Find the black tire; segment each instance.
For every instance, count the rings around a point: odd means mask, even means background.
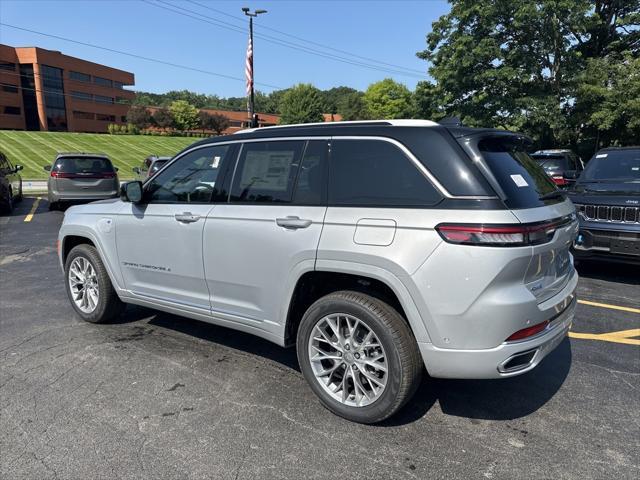
[[[15,203],[21,202],[23,199],[23,185],[22,180],[20,180],[19,191],[18,195],[16,198]]]
[[[49,211],[55,211],[59,210],[59,203],[57,202],[49,202],[48,207]]]
[[[120,316],[126,306],[120,299],[115,291],[102,261],[95,247],[88,244],[82,244],[73,248],[68,255],[65,264],[65,287],[71,304],[79,317],[88,322],[93,323],[105,323],[113,320]],[[82,257],[88,261],[95,271],[99,293],[98,302],[94,310],[89,313],[83,312],[76,304],[72,295],[69,279],[69,271],[72,263],[77,257]]]
[[[420,382],[423,366],[417,343],[405,319],[393,308],[379,299],[361,293],[350,291],[339,291],[321,298],[311,305],[302,318],[297,337],[297,355],[303,375],[324,406],[334,413],[351,421],[367,424],[377,423],[389,417],[402,408],[415,392]],[[308,353],[309,340],[317,323],[326,316],[338,313],[349,314],[364,322],[369,329],[373,331],[382,345],[386,354],[388,376],[385,389],[373,403],[359,407],[346,405],[335,399],[324,390],[313,372]]]
[[[2,212],[8,215],[12,213],[14,208],[14,203],[11,189],[7,190],[6,198],[2,199],[2,204],[0,208]]]

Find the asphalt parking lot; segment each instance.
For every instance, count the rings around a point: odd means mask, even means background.
[[[640,273],[638,267],[580,264],[579,298],[580,302],[571,335],[536,370],[519,377],[496,381],[456,381],[425,378],[416,396],[402,412],[380,426],[364,426],[347,422],[322,408],[300,374],[294,352],[245,334],[146,309],[130,307],[119,324],[93,325],[78,321],[69,305],[55,251],[55,241],[63,212],[48,212],[46,202],[27,197],[10,217],[0,218],[0,479],[167,478],[271,479],[332,478],[501,478],[605,479],[640,478]]]

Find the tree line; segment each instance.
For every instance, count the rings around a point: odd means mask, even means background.
[[[602,146],[640,144],[640,0],[497,0],[486,2],[474,0],[450,0],[451,10],[432,24],[432,30],[426,37],[426,48],[416,55],[429,63],[428,72],[432,80],[419,81],[414,91],[389,78],[373,83],[364,92],[344,85],[323,91],[310,84],[302,84],[269,93],[256,92],[256,111],[281,115],[281,124],[323,121],[323,114],[340,114],[344,120],[415,118],[438,120],[450,116],[458,116],[465,125],[514,130],[527,134],[534,139],[537,148],[570,147],[585,157]],[[158,94],[139,92],[134,103],[142,105],[157,105],[171,111],[171,106],[180,101],[193,107],[240,111],[246,109],[246,97],[223,98],[184,90]]]
[[[138,133],[150,129],[158,129],[162,131],[170,131],[186,132],[200,129],[214,132],[219,135],[230,126],[230,119],[222,114],[204,112],[185,100],[174,100],[166,107],[161,107],[152,110],[143,105],[135,104],[130,107],[127,114],[127,133]]]

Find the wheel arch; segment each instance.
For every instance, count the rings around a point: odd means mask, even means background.
[[[417,341],[424,342],[430,342],[430,338],[424,323],[407,289],[397,277],[385,270],[368,265],[353,265],[342,262],[332,262],[323,266],[319,261],[315,270],[305,272],[300,275],[289,297],[289,302],[284,330],[284,345],[291,345],[295,343],[298,328],[302,317],[310,305],[318,299],[333,292],[344,290],[355,291],[372,296],[381,300],[393,307],[407,322]]]

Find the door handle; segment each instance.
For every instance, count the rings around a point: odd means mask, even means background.
[[[201,217],[198,215],[194,215],[189,212],[186,212],[182,214],[175,214],[174,216],[176,220],[177,221],[183,223],[192,223],[198,221]]]
[[[288,216],[284,218],[277,218],[276,223],[278,226],[293,230],[303,228],[307,228],[312,224],[312,220],[306,219],[301,219],[296,216]]]

